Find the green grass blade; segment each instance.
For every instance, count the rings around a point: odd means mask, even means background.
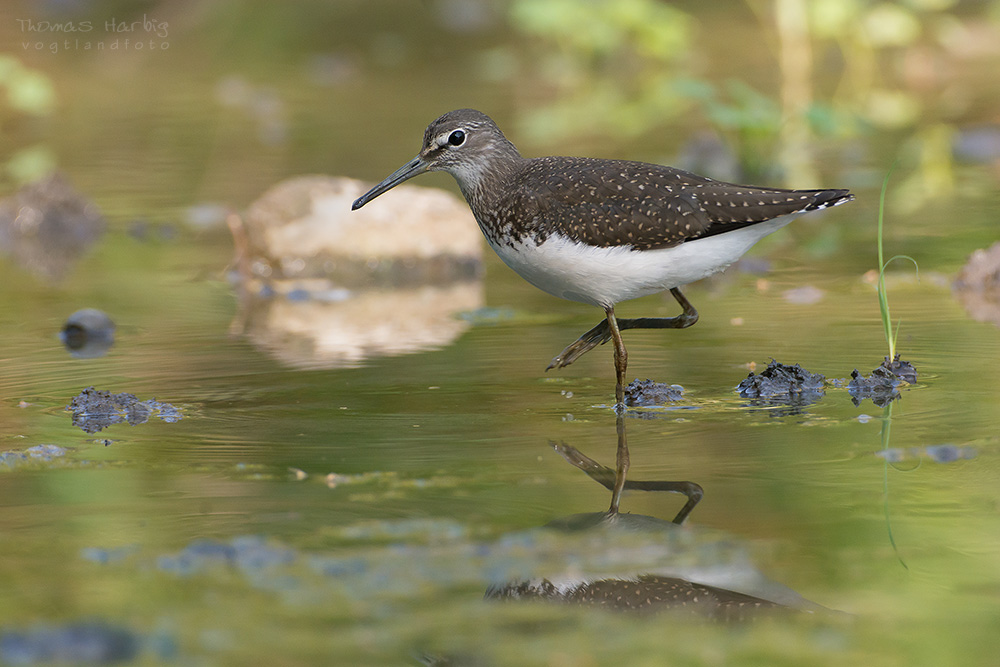
[[[884,272],[885,266],[883,250],[883,225],[885,202],[885,197],[890,176],[896,165],[895,161],[885,175],[880,193],[877,224],[877,245],[878,263],[880,270],[877,285],[877,291],[880,311],[885,337],[889,347],[889,356],[890,360],[894,358],[895,348],[895,339],[892,335],[891,321],[884,280]]]
[[[895,354],[895,343],[897,339],[901,320],[897,322],[895,332],[890,336],[891,321],[889,315],[887,300],[887,293],[884,286],[884,274],[886,269],[889,264],[898,259],[905,259],[911,261],[914,265],[918,281],[919,279],[919,266],[915,259],[907,255],[898,254],[893,256],[882,265],[880,270],[878,282],[878,294],[884,327],[886,331],[886,337],[889,347],[889,359],[891,362]]]
[[[895,358],[895,350],[899,327],[899,322],[894,332],[892,327],[884,276],[887,265],[898,259],[906,259],[913,263],[919,280],[919,267],[915,259],[907,255],[895,255],[888,260],[884,260],[883,243],[883,230],[885,199],[890,176],[896,166],[897,160],[890,168],[886,174],[881,189],[879,201],[877,235],[877,244],[878,262],[880,269],[877,284],[877,292],[883,329],[889,350],[889,361]]]

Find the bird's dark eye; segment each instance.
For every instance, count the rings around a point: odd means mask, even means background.
[[[461,130],[456,130],[451,133],[448,139],[449,144],[453,146],[459,146],[463,144],[465,140],[466,136],[465,132]]]

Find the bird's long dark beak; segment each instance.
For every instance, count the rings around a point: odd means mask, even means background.
[[[418,156],[393,173],[366,193],[353,202],[352,206],[352,210],[357,210],[376,197],[405,181],[428,170],[429,162]]]

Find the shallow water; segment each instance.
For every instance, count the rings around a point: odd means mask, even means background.
[[[921,375],[887,411],[829,385],[821,401],[795,409],[754,405],[733,391],[753,363],[758,373],[771,358],[837,379],[872,370],[886,353],[874,288],[863,274],[875,267],[874,230],[878,183],[860,177],[856,203],[795,222],[752,252],[769,263],[765,274],[736,270],[684,290],[702,317],[691,330],[627,333],[631,376],[684,386],[684,398],[674,406],[630,411],[625,420],[633,480],[691,480],[706,494],[682,528],[668,523],[685,501],[675,494],[625,491],[622,511],[657,518],[633,530],[568,532],[541,529],[554,520],[607,510],[610,493],[564,460],[552,445],[567,445],[612,468],[617,446],[611,349],[600,347],[561,372],[543,372],[550,358],[600,318],[598,310],[541,295],[490,256],[480,286],[484,308],[463,315],[464,331],[437,349],[338,364],[248,326],[225,268],[233,252],[227,232],[184,225],[187,206],[219,200],[240,207],[283,176],[321,169],[375,178],[412,155],[423,125],[450,99],[422,100],[410,121],[416,134],[397,128],[359,138],[351,123],[381,124],[362,104],[321,120],[316,104],[348,92],[311,89],[286,97],[290,140],[276,148],[244,139],[245,127],[208,103],[215,81],[184,81],[178,71],[198,50],[179,35],[174,63],[41,59],[71,101],[48,132],[74,184],[99,203],[110,229],[58,284],[40,280],[6,259],[1,262],[0,451],[21,453],[0,461],[0,659],[33,658],[91,636],[143,664],[413,664],[428,656],[451,657],[458,664],[992,664],[1000,609],[997,375],[1000,341],[996,325],[972,321],[949,288],[968,252],[995,241],[995,184],[970,195],[958,214],[945,202],[888,214],[887,252],[910,254],[920,262],[920,281],[901,263],[887,276],[893,317],[901,320],[898,349]],[[659,571],[812,609],[803,599],[832,611],[762,617],[752,624],[723,625],[683,615],[619,613],[572,605],[484,601],[489,587],[535,578],[630,577]],[[168,402],[184,414],[180,421],[114,425],[92,436],[73,426],[66,404],[88,386]],[[56,337],[67,316],[83,307],[101,308],[117,322],[115,344],[104,358],[74,359]],[[620,316],[671,316],[677,307],[668,294],[623,304]],[[127,124],[101,114],[100,86],[111,81]],[[129,65],[163,76],[146,90],[129,90]],[[821,290],[818,302],[801,304],[788,291],[808,286]],[[316,317],[308,303],[285,305],[307,322]],[[167,233],[136,235],[136,219]],[[81,71],[94,90],[71,91]]]
[[[840,307],[875,310],[869,287],[812,273],[778,274],[768,292],[758,293],[741,278],[717,293],[699,286],[689,290],[703,320],[689,331],[630,335],[632,374],[682,384],[687,392],[680,404],[626,419],[634,479],[687,479],[701,484],[707,494],[682,531],[685,543],[679,557],[658,532],[619,539],[558,538],[535,529],[561,516],[607,509],[608,493],[560,458],[551,445],[561,441],[612,467],[616,447],[609,352],[602,347],[560,375],[542,372],[548,356],[597,316],[588,309],[551,304],[510,280],[509,320],[475,326],[445,350],[371,361],[360,368],[306,371],[284,368],[228,330],[235,308],[224,283],[191,276],[214,266],[182,266],[140,304],[122,306],[117,344],[105,359],[73,360],[57,343],[58,317],[4,317],[3,449],[18,450],[44,443],[66,448],[65,457],[13,465],[3,476],[7,627],[84,618],[125,626],[142,637],[142,656],[165,659],[197,657],[233,665],[265,652],[308,662],[337,654],[348,663],[405,662],[420,651],[474,656],[504,664],[544,664],[557,653],[575,664],[602,664],[623,651],[639,663],[665,651],[699,663],[715,654],[837,663],[854,655],[889,664],[933,647],[975,661],[972,646],[989,644],[996,610],[996,393],[990,388],[998,346],[995,328],[967,321],[944,288],[924,283],[894,287],[893,304],[904,320],[902,350],[922,375],[893,407],[888,443],[883,443],[884,412],[867,401],[855,408],[844,388],[828,388],[822,400],[793,414],[750,405],[732,391],[751,361],[774,356],[835,378],[876,365],[882,351],[874,318],[837,317]],[[709,626],[693,620],[620,616],[565,607],[487,603],[481,597],[490,584],[565,572],[642,571],[655,565],[702,577],[713,573],[736,588],[762,575],[851,618],[764,620],[750,632]],[[92,437],[73,427],[63,406],[90,384],[172,403],[184,412],[178,423],[118,424]],[[683,502],[678,496],[631,491],[622,510],[669,520]],[[782,281],[822,284],[830,291],[818,307],[789,307],[780,296]],[[86,279],[45,305],[54,314],[94,292]],[[157,249],[167,265],[190,262],[187,240]],[[963,448],[962,459],[939,463],[920,449],[947,444]],[[644,314],[670,311],[667,300],[652,298],[628,306]],[[887,445],[907,454],[891,467],[877,454]],[[726,315],[739,312],[744,324],[729,325]],[[491,262],[487,279],[503,269]]]

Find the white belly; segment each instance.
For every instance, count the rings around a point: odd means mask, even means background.
[[[688,284],[723,270],[738,259],[760,239],[789,223],[796,215],[789,215],[721,234],[683,243],[675,247],[635,252],[629,246],[605,248],[590,246],[572,240],[564,236],[553,235],[539,245],[529,238],[513,246],[490,244],[504,262],[531,284],[557,297],[603,307]]]

